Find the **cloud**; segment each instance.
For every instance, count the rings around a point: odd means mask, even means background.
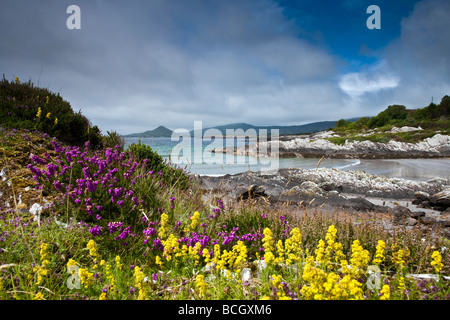
[[[381,90],[392,89],[398,87],[400,80],[397,76],[391,75],[376,71],[364,71],[360,72],[356,72],[350,73],[343,75],[339,83],[340,88],[347,94],[352,97],[357,98],[367,93],[375,93]]]
[[[61,94],[76,110],[80,110],[104,130],[115,130],[121,133],[141,132],[162,125],[172,128],[190,128],[195,120],[202,120],[205,126],[242,122],[265,125],[276,124],[294,124],[375,114],[392,103],[426,105],[431,95],[438,97],[449,93],[449,30],[443,18],[449,16],[449,2],[430,0],[419,3],[409,17],[403,20],[401,36],[383,49],[378,49],[375,56],[380,60],[374,65],[358,65],[359,70],[345,71],[352,62],[333,54],[332,48],[310,41],[320,30],[302,28],[301,22],[308,18],[304,13],[295,19],[287,18],[283,7],[270,0],[150,1],[135,1],[125,4],[116,0],[76,1],[81,10],[82,29],[75,31],[66,29],[66,9],[72,2],[52,0],[43,2],[6,0],[0,12],[0,69],[9,80],[17,75],[22,80],[30,80]],[[346,5],[351,6],[357,2],[347,0]]]

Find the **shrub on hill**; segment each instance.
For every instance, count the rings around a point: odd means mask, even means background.
[[[96,126],[92,126],[89,120],[79,111],[75,113],[68,101],[64,101],[60,95],[51,92],[47,89],[43,88],[35,87],[31,81],[26,82],[22,82],[17,78],[13,81],[8,81],[4,76],[0,84],[0,122],[2,126],[9,128],[20,128],[27,129],[32,131],[37,130],[44,132],[70,145],[83,146],[86,141],[89,141],[91,148],[98,149],[102,147],[102,137],[100,129]]]

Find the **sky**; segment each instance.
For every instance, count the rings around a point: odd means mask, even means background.
[[[129,0],[0,0],[0,73],[11,81],[17,76],[22,81],[30,81],[61,95],[75,111],[79,110],[104,132],[111,131],[126,134],[146,131],[162,125],[174,130],[180,128],[192,129],[195,121],[201,121],[204,128],[219,125],[244,122],[256,125],[292,125],[376,115],[392,104],[400,104],[410,108],[424,107],[450,93],[450,1],[446,0],[289,0]],[[67,21],[72,15],[66,10],[71,4],[80,7],[80,29],[68,29]],[[366,22],[373,14],[366,11],[371,4],[380,7],[380,29],[368,29]]]

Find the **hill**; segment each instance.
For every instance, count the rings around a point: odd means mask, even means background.
[[[125,138],[130,137],[146,138],[149,137],[171,137],[173,131],[163,126],[160,126],[156,128],[155,129],[146,131],[141,133],[135,133],[127,135],[124,135]]]
[[[300,125],[282,126],[272,125],[274,126],[256,126],[251,124],[243,123],[236,123],[202,129],[203,133],[210,129],[218,129],[225,137],[227,129],[231,130],[235,130],[242,129],[244,132],[250,129],[254,129],[258,134],[260,130],[266,129],[269,136],[272,130],[278,129],[280,135],[296,135],[300,134],[313,133],[322,131],[327,130],[334,127],[337,121],[320,121],[322,122],[317,122]],[[356,118],[354,119],[350,119],[347,121],[354,121],[358,119]],[[191,135],[193,135],[195,131],[191,131]]]

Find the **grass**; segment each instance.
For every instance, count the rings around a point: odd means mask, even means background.
[[[417,231],[397,230],[392,236],[376,224],[372,215],[357,222],[345,212],[326,214],[312,208],[299,212],[289,207],[277,208],[251,203],[223,203],[221,199],[205,196],[194,180],[183,180],[183,186],[161,172],[152,172],[144,160],[135,158],[131,152],[108,148],[99,151],[67,146],[41,133],[21,130],[4,131],[0,135],[2,158],[0,166],[8,168],[8,174],[1,183],[0,244],[0,299],[96,300],[101,299],[131,300],[136,299],[245,299],[346,299],[351,298],[374,299],[386,298],[388,285],[390,299],[449,299],[449,283],[441,277],[450,271],[448,244],[445,239],[424,236]],[[373,277],[367,270],[375,258],[379,239],[385,243],[384,260],[379,265],[381,285],[377,288],[369,287]],[[420,281],[406,276],[418,273],[435,274],[440,281]],[[38,220],[28,211],[34,202],[44,205]],[[440,252],[442,267],[437,270],[431,265],[433,252]],[[403,253],[402,263],[398,262],[398,253]],[[268,265],[259,270],[262,260]],[[301,235],[296,239],[294,229]],[[240,278],[250,273],[252,277]]]

